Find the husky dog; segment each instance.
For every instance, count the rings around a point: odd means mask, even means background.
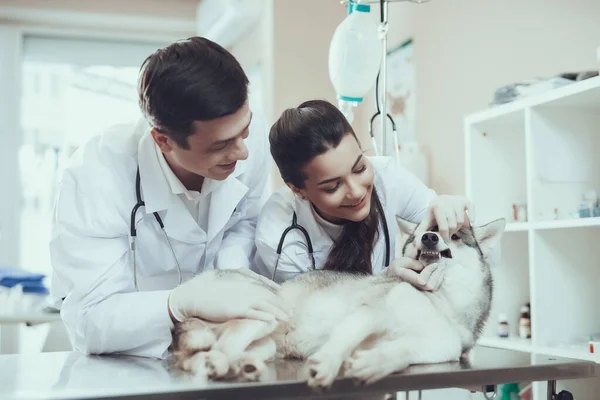
[[[174,328],[172,350],[175,367],[209,378],[240,378],[244,380],[259,380],[266,367],[265,362],[275,358],[298,358],[306,360],[309,368],[308,385],[317,388],[329,388],[343,367],[344,375],[367,385],[413,364],[457,361],[475,345],[489,314],[492,294],[492,277],[486,257],[499,241],[505,228],[504,218],[479,227],[462,227],[447,244],[434,227],[419,237],[414,236],[416,225],[403,221],[398,221],[404,242],[403,256],[413,258],[427,267],[443,269],[443,280],[437,291],[422,291],[396,277],[356,275],[330,271],[316,271],[302,274],[282,284],[279,293],[290,321],[269,323],[255,320],[236,320],[215,324],[195,318],[187,319]],[[255,279],[232,271],[211,271],[206,273],[221,274],[221,279]]]

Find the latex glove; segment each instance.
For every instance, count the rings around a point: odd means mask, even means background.
[[[402,257],[394,260],[389,267],[384,270],[384,275],[397,277],[419,289],[425,291],[434,291],[438,290],[443,281],[445,273],[445,260],[425,266],[420,262],[408,257]]]
[[[284,321],[288,319],[287,315],[281,307],[281,301],[277,294],[250,279],[235,279],[235,277],[220,277],[210,273],[202,273],[171,291],[168,304],[170,313],[175,320],[180,322],[189,317],[196,317],[215,322],[223,322],[233,319],[255,319],[269,322],[278,319]],[[239,269],[243,274],[257,278],[277,290],[280,286],[247,269]]]
[[[446,243],[450,243],[451,236],[464,226],[470,226],[470,220],[475,220],[475,213],[474,206],[465,196],[441,195],[433,199],[425,217],[418,227],[415,232],[415,237],[420,237],[428,230],[437,224],[439,233]]]

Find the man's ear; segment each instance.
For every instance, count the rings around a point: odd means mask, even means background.
[[[293,193],[304,199],[306,199],[307,198],[306,193],[307,192],[303,189],[298,188],[292,184],[290,183],[285,184],[291,189]]]
[[[157,131],[154,127],[150,132],[152,136],[154,141],[163,153],[167,153],[172,151],[173,149],[173,143],[170,138],[166,135]]]
[[[477,227],[473,227],[474,236],[484,256],[488,256],[491,251],[500,241],[502,237],[506,224],[506,220],[502,218],[493,221],[485,225]]]

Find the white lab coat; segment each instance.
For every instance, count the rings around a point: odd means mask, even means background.
[[[316,268],[322,269],[334,242],[317,221],[311,209],[311,203],[295,195],[288,187],[284,186],[271,195],[260,214],[256,232],[256,241],[258,261],[255,266],[256,272],[271,278],[274,270],[277,257],[276,251],[283,231],[291,224],[293,212],[297,213],[297,222],[307,230],[312,242]],[[437,194],[428,188],[415,176],[404,168],[399,167],[392,157],[369,157],[375,171],[375,179],[374,184],[381,201],[390,235],[390,262],[395,258],[397,223],[396,216],[417,223],[423,219],[431,201]],[[304,235],[295,228],[287,234],[283,246],[275,280],[280,283],[312,268]],[[372,255],[373,274],[383,271],[385,260],[385,232],[380,231]]]
[[[53,269],[52,296],[61,313],[74,349],[88,353],[109,353],[116,352],[161,358],[166,356],[171,340],[172,321],[169,316],[167,302],[170,291],[178,283],[178,272],[164,235],[152,213],[158,211],[186,280],[205,269],[250,268],[255,253],[254,238],[257,217],[268,195],[268,172],[270,168],[267,127],[255,113],[246,142],[249,152],[249,159],[238,162],[234,173],[211,191],[207,233],[201,229],[179,197],[173,194],[161,169],[148,125],[142,119],[137,125],[121,126],[92,139],[77,150],[63,175],[56,200],[50,249]],[[138,164],[140,171],[142,197],[146,205],[136,213],[137,238],[136,243],[138,292],[135,291],[130,246],[130,217],[132,208],[136,204],[135,179]]]

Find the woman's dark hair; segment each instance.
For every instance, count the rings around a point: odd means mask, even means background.
[[[248,79],[239,63],[232,55],[219,45],[207,39],[199,37],[193,37],[183,41],[179,41],[156,51],[145,60],[140,70],[138,89],[140,107],[149,123],[160,132],[172,138],[181,147],[187,149],[189,145],[187,139],[193,132],[192,125],[194,121],[207,121],[233,114],[243,107],[247,99]]]
[[[306,101],[296,108],[287,109],[271,128],[269,137],[271,153],[284,181],[298,188],[304,188],[306,177],[303,172],[304,167],[314,158],[337,146],[346,135],[351,135],[360,143],[355,133],[345,117],[335,106],[328,102],[319,100]],[[349,221],[345,223],[340,236],[332,248],[323,269],[368,274],[372,274],[371,258],[374,246],[379,234],[378,228],[383,212],[375,187],[373,187],[371,198],[371,209],[366,219],[358,222]]]

